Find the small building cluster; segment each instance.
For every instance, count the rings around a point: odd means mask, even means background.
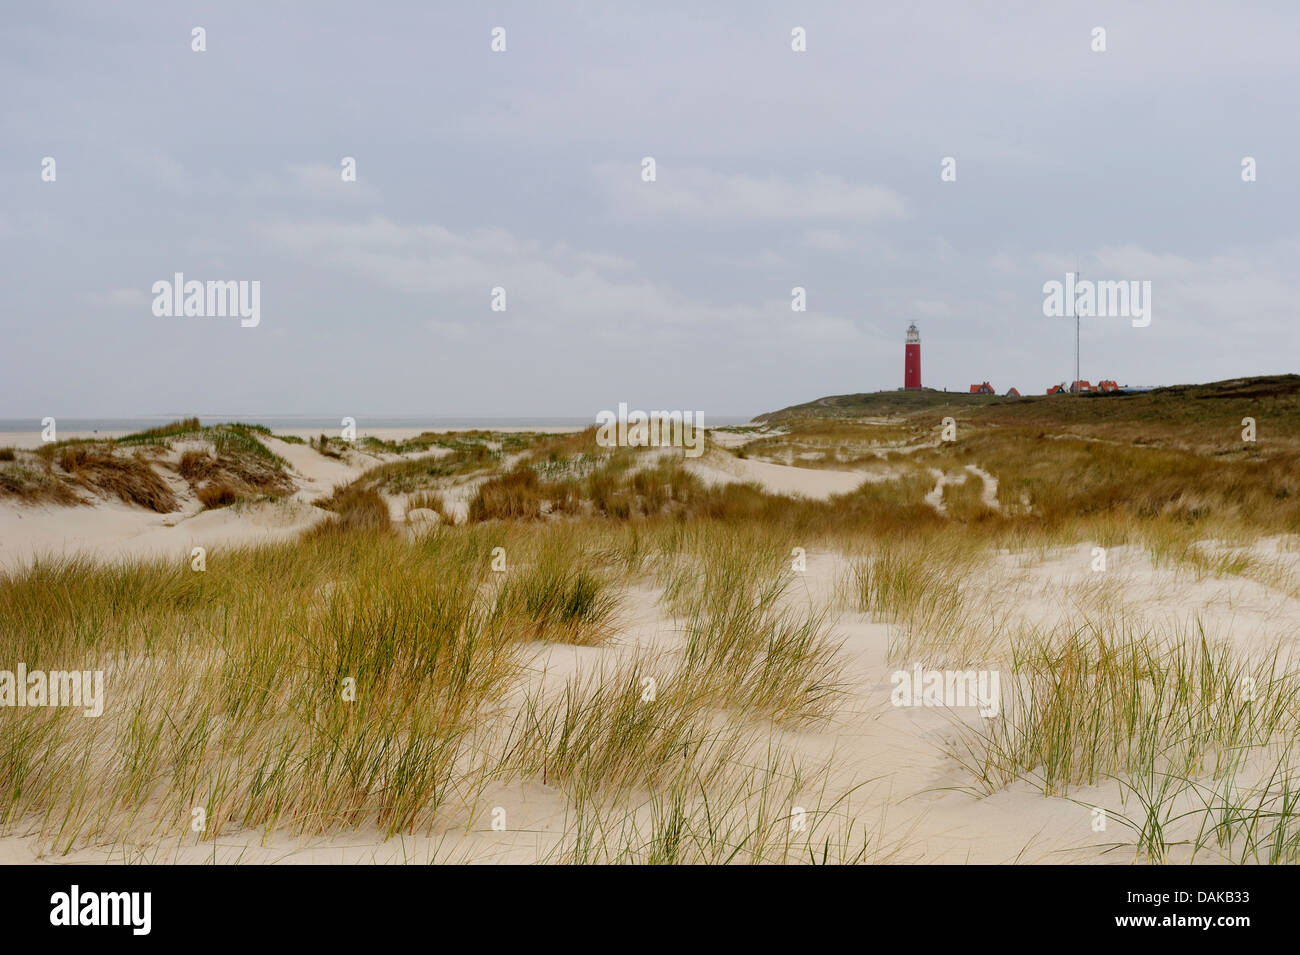
[[[1120,387],[1115,380],[1101,380],[1095,385],[1085,380],[1073,381],[1068,387],[1064,382],[1046,389],[1046,395],[1063,394],[1114,393],[1120,391]]]
[[[996,394],[995,390],[987,380],[981,384],[971,384],[969,393],[991,395]],[[1021,393],[1013,386],[1006,391],[1005,396],[1010,397],[1020,397]]]

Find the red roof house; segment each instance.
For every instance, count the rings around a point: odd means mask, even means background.
[[[995,392],[989,382],[986,381],[978,385],[972,384],[970,387],[970,394],[994,394]]]
[[[1020,397],[1021,393],[1013,385],[1006,393],[1006,397]]]

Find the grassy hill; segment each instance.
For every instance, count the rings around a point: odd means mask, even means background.
[[[929,425],[933,419],[949,416],[977,425],[1066,429],[1074,433],[1138,444],[1173,444],[1204,449],[1228,441],[1239,445],[1242,418],[1255,417],[1262,439],[1266,433],[1274,450],[1280,443],[1290,448],[1300,447],[1300,374],[1232,379],[1213,383],[1171,386],[1137,394],[1025,396],[1017,398],[932,391],[892,391],[827,397],[757,416],[755,422],[797,429],[827,424],[826,419],[837,419],[843,424],[862,419],[894,418],[898,424]]]
[[[896,390],[825,397],[756,416],[753,421],[768,424],[793,419],[829,417],[854,418],[904,414],[915,411],[940,408],[946,406],[964,408],[1033,399],[1004,398],[996,395],[974,395],[925,389],[917,391]]]

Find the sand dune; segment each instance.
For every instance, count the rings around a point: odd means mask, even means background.
[[[161,514],[115,500],[101,499],[84,506],[34,506],[11,499],[0,499],[0,570],[14,570],[39,557],[83,555],[103,559],[167,558],[184,560],[197,545],[205,548],[263,543],[287,538],[324,519],[324,513],[310,502],[330,494],[335,484],[348,482],[382,461],[384,457],[352,451],[346,461],[325,457],[309,446],[264,437],[266,447],[289,462],[296,491],[282,500],[245,503],[206,511],[182,480],[170,480],[182,508],[177,512]],[[435,455],[448,453],[439,447],[427,453]]]

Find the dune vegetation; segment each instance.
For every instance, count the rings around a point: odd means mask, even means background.
[[[294,489],[284,461],[269,450],[260,438],[270,435],[269,430],[257,425],[227,424],[205,427],[195,417],[111,440],[75,439],[43,444],[35,451],[21,450],[0,461],[0,498],[7,496],[29,503],[90,504],[105,496],[165,514],[178,509],[177,491],[167,477],[175,474],[209,507],[222,506],[247,497],[285,495]]]
[[[1054,833],[1052,861],[1297,862],[1300,852],[1296,774],[1300,686],[1293,646],[1300,608],[1300,380],[1286,378],[1102,400],[886,396],[792,408],[748,428],[719,429],[698,461],[671,449],[599,448],[593,430],[567,435],[438,434],[372,445],[377,464],[316,499],[319,521],[284,544],[213,547],[201,572],[182,560],[43,559],[0,578],[0,659],[44,670],[104,670],[108,689],[102,717],[46,707],[0,709],[0,836],[24,836],[55,855],[108,846],[136,852],[367,833],[379,840],[414,834],[437,840],[436,858],[572,862],[808,862],[961,861],[912,797],[945,798],[978,821],[992,796],[1078,808],[1078,829]],[[71,504],[109,496],[161,512],[175,506],[169,474],[210,506],[294,492],[293,475],[252,426],[199,427],[195,420],[109,442],[71,443],[0,459],[0,488],[16,501]],[[1001,673],[998,716],[939,709],[906,721],[890,706],[889,673],[917,666]],[[755,463],[858,472],[863,482],[852,493],[787,497],[746,478]],[[489,820],[498,808],[528,818],[527,837],[502,844]],[[1027,833],[999,862],[1021,857],[1039,836]],[[1242,441],[1242,418],[1256,418],[1259,438]],[[1112,825],[1100,832],[1087,823],[1103,809]]]

